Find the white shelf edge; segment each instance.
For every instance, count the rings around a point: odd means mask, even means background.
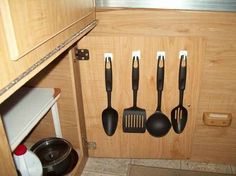
[[[47,102],[42,102],[44,103],[39,111],[35,113],[33,117],[27,123],[23,124],[24,126],[17,135],[12,138],[10,140],[8,134],[9,132],[9,130],[15,130],[13,129],[8,129],[5,127],[6,129],[5,129],[9,142],[11,150],[14,151],[15,149],[29,133],[35,126],[43,117],[55,103],[59,97],[60,95],[59,93],[55,98],[54,95],[54,89],[52,88],[30,88],[29,90],[37,89],[38,91],[42,90],[43,91],[50,91],[50,93],[48,93],[48,100],[46,96],[46,100]],[[28,97],[26,98],[34,100],[34,97]],[[4,124],[4,125],[9,127],[12,124]],[[10,108],[11,111],[14,111],[14,108]],[[6,116],[4,117],[4,115],[3,114],[3,118],[9,118]],[[34,104],[31,105],[34,106]],[[25,109],[21,110],[24,111],[24,110]],[[18,121],[14,122],[17,123],[17,122]],[[43,100],[45,101],[45,99]],[[38,101],[37,103],[39,103]],[[17,130],[19,130],[18,128]],[[14,95],[13,96],[14,98]],[[11,100],[11,97],[10,98]],[[14,103],[14,100],[13,101]],[[22,124],[21,125],[22,127]]]

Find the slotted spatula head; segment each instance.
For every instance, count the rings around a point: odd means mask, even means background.
[[[182,133],[186,125],[188,116],[188,112],[187,109],[186,109],[182,106],[178,106],[172,110],[171,113],[171,120],[174,131],[178,134]]]
[[[146,130],[145,121],[146,123],[146,113],[145,109],[137,108],[139,107],[133,107],[125,109],[124,108],[123,117],[123,130],[124,132],[135,133],[144,133]]]
[[[132,107],[125,109],[124,108],[123,117],[123,130],[124,132],[135,133],[144,133],[146,130],[145,122],[146,120],[146,112],[144,109],[137,107],[137,94],[139,83],[139,60],[138,56],[134,56],[133,58],[132,67],[132,81],[133,99],[133,107]]]

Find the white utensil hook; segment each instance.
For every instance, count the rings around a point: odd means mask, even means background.
[[[180,60],[183,55],[185,61],[186,58],[187,59],[188,54],[187,50],[181,50],[179,53],[179,58]]]
[[[165,51],[159,51],[158,50],[156,59],[158,60],[160,56],[161,58],[161,59],[165,60]]]

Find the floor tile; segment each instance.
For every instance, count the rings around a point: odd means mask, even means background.
[[[208,172],[197,171],[187,170],[173,169],[167,168],[163,168],[153,167],[143,166],[131,165],[130,168],[130,172],[129,176],[165,176],[232,176],[231,174],[227,174]]]
[[[236,165],[231,165],[232,173],[232,174],[236,174]]]
[[[120,175],[122,176],[127,174],[128,169],[128,165],[129,165],[131,160],[129,159],[119,159],[101,158],[89,158],[84,169],[84,171],[91,172],[107,174]]]
[[[84,171],[81,176],[121,176],[117,174],[112,174],[100,173],[94,172]]]
[[[222,173],[229,174],[233,173],[231,171],[231,169],[230,165],[219,164],[205,163],[200,162],[196,162],[184,160],[182,161],[181,162],[181,169],[186,170],[202,171],[211,172]]]
[[[148,166],[152,167],[169,168],[180,169],[180,161],[178,160],[168,160],[160,159],[162,160],[156,159],[133,159],[131,162],[132,164],[137,165]]]

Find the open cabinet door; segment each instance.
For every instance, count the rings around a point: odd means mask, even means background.
[[[193,132],[195,126],[196,110],[199,92],[201,60],[205,43],[201,37],[144,36],[134,36],[129,35],[125,36],[87,36],[80,41],[79,47],[89,49],[90,53],[90,61],[79,61],[77,65],[80,69],[81,73],[81,82],[87,134],[87,141],[96,143],[96,148],[89,150],[89,156],[100,157],[144,158],[168,158],[175,159],[179,158],[183,159],[190,158]],[[171,110],[178,105],[179,101],[178,79],[179,65],[180,60],[179,55],[179,50],[187,50],[188,54],[187,63],[187,80],[184,98],[184,104],[187,109],[189,114],[186,128],[182,134],[176,134],[172,128],[167,135],[161,138],[157,138],[150,136],[148,132],[144,133],[124,133],[122,129],[122,117],[124,108],[130,107],[132,103],[131,69],[132,61],[132,50],[141,50],[140,69],[140,76],[138,96],[138,106],[146,109],[147,117],[154,113],[156,106],[157,95],[156,88],[156,70],[157,62],[156,55],[157,51],[165,51],[166,55],[165,66],[165,74],[164,89],[162,99],[162,111],[170,118]],[[119,117],[117,130],[113,136],[107,136],[103,129],[102,122],[102,112],[106,107],[106,98],[103,53],[108,52],[114,53],[112,62],[113,72],[112,106],[118,111]]]

